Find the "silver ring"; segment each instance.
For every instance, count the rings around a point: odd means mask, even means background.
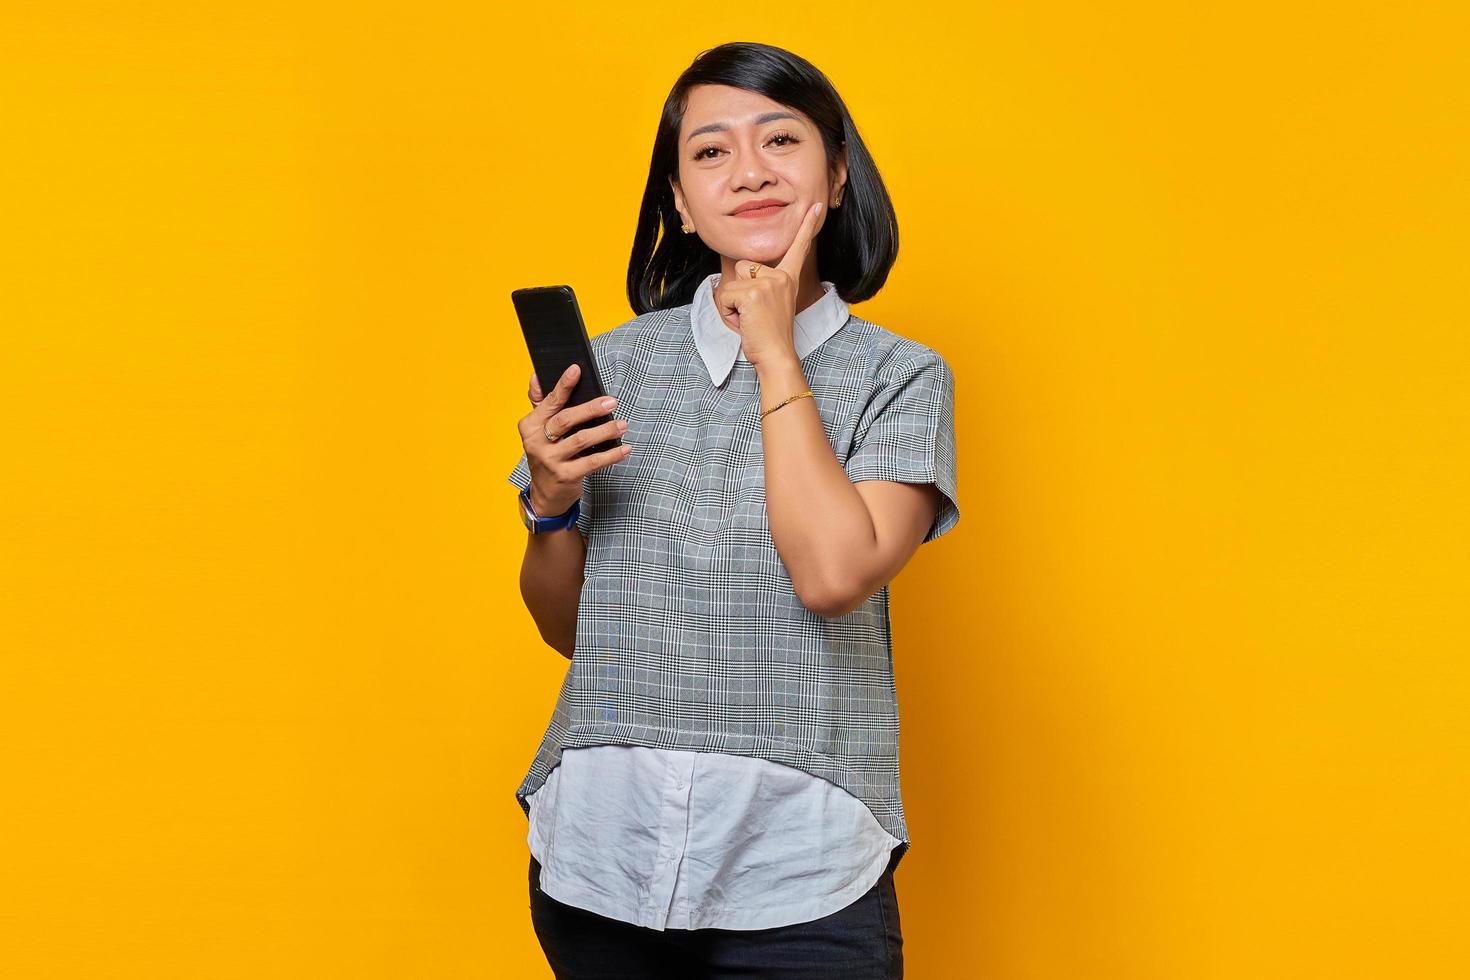
[[[558,441],[563,436],[552,436],[546,424],[543,424],[543,431],[548,441],[554,443]]]

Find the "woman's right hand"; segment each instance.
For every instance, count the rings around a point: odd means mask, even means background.
[[[532,373],[528,393],[534,409],[517,422],[532,478],[529,494],[532,507],[538,515],[552,516],[564,513],[582,497],[584,476],[626,458],[632,449],[627,444],[578,458],[572,458],[586,447],[621,436],[628,429],[625,421],[616,419],[566,435],[574,426],[610,413],[616,405],[615,398],[597,399],[570,408],[566,406],[580,373],[580,366],[574,363],[564,373],[553,389],[544,396],[537,375]],[[547,439],[547,431],[560,438],[553,442]]]

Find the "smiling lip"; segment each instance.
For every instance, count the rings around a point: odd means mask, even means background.
[[[762,218],[774,215],[786,206],[784,203],[775,203],[769,205],[741,210],[734,213],[733,216],[739,218]]]

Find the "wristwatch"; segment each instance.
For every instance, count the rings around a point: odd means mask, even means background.
[[[531,504],[528,492],[523,490],[518,494],[518,509],[522,522],[531,534],[573,528],[580,514],[580,500],[576,501],[569,510],[560,515],[551,517],[541,517],[536,514]]]

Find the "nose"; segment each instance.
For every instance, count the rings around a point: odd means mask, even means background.
[[[732,170],[736,177],[732,180],[731,191],[752,190],[759,190],[774,182],[771,172],[756,155],[748,155],[742,166]]]

